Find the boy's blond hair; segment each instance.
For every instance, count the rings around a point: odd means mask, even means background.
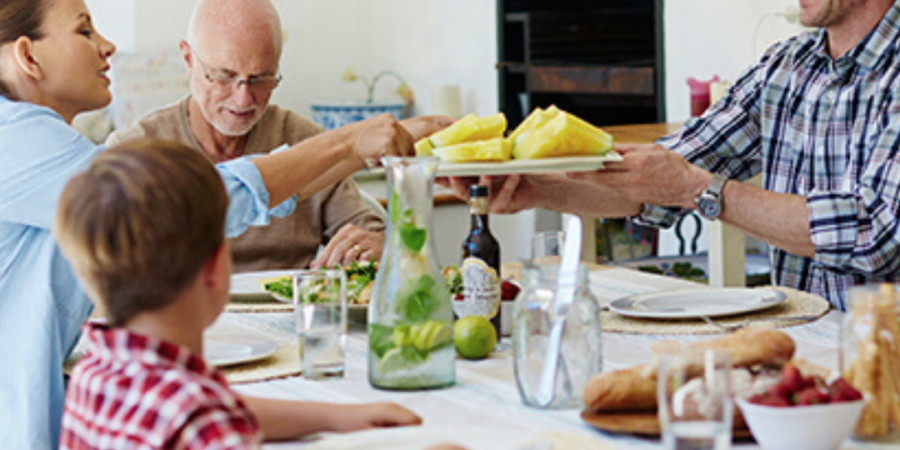
[[[65,187],[59,203],[54,231],[61,249],[73,266],[89,296],[102,304],[112,325],[120,326],[139,313],[164,307],[193,282],[202,267],[222,245],[228,198],[218,172],[201,152],[173,142],[143,140],[125,143],[99,154],[86,171],[74,177]]]

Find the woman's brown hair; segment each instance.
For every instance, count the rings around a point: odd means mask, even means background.
[[[51,0],[0,0],[0,47],[14,41],[23,35],[35,40],[40,39],[43,35],[42,26],[47,5]],[[0,95],[8,96],[8,91],[2,81],[2,67],[0,67]]]

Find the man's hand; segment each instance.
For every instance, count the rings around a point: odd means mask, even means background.
[[[438,180],[440,184],[451,188],[456,196],[468,202],[468,190],[471,185],[478,184],[487,185],[489,189],[489,208],[491,213],[504,214],[510,214],[529,209],[539,207],[544,195],[537,186],[541,181],[550,177],[563,178],[559,176],[547,175],[525,175],[516,174],[507,176],[456,177]]]
[[[447,116],[435,115],[430,116],[419,116],[403,120],[399,123],[410,133],[415,142],[447,127],[456,121],[452,118]]]
[[[362,430],[373,428],[419,425],[423,422],[420,416],[397,404],[385,402],[359,405],[338,405],[334,407],[342,409],[334,418],[332,429],[339,432],[346,432]]]
[[[311,268],[315,269],[337,265],[344,267],[355,261],[379,260],[382,254],[384,243],[384,235],[378,232],[368,231],[351,224],[347,224],[340,229],[311,264]]]
[[[351,148],[367,167],[374,167],[379,165],[382,157],[387,156],[409,156],[414,154],[414,138],[392,115],[386,113],[373,118],[347,125],[341,128],[350,141]]]
[[[612,189],[628,200],[640,204],[644,203],[661,206],[673,206],[691,208],[695,207],[694,200],[709,184],[712,177],[710,173],[686,161],[680,154],[655,144],[617,145],[613,148],[623,156],[623,162],[609,162],[604,169],[596,171],[572,173],[571,178],[586,181]]]

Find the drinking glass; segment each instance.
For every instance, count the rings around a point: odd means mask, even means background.
[[[667,450],[725,450],[730,448],[732,431],[733,407],[731,392],[731,364],[728,355],[720,350],[691,350],[680,348],[661,355],[658,376],[658,411],[664,446]]]
[[[346,277],[343,270],[325,269],[323,270],[307,270],[296,272],[293,276],[293,297],[303,377],[309,379],[320,379],[344,376],[344,353],[347,325],[346,290]]]
[[[532,240],[532,249],[531,258],[535,263],[548,262],[558,262],[561,255],[563,246],[565,239],[565,233],[562,231],[546,231],[535,234]]]

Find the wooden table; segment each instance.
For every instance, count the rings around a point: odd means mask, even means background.
[[[652,143],[661,137],[671,134],[678,130],[684,123],[657,123],[608,126],[602,127],[604,131],[612,135],[616,143],[628,143],[641,144]]]

